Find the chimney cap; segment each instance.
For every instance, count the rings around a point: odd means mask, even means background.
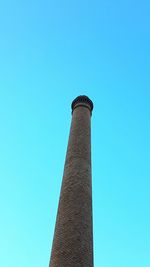
[[[71,106],[72,110],[73,111],[76,105],[76,104],[80,103],[84,103],[89,105],[90,107],[91,113],[93,109],[93,104],[92,100],[91,100],[85,95],[81,95],[77,97],[73,100],[73,101]]]

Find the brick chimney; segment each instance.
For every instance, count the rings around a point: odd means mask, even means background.
[[[93,237],[92,214],[92,192],[91,169],[91,116],[93,108],[93,102],[86,96],[78,96],[72,103],[72,119],[69,139],[62,183],[57,215],[52,249],[49,267],[93,267]]]

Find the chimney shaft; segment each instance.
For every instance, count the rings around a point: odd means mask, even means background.
[[[92,214],[92,193],[91,170],[91,115],[93,107],[92,101],[87,96],[78,96],[72,103],[72,120],[68,145],[65,164],[60,197],[53,242],[50,262],[49,267],[93,267],[93,237]]]

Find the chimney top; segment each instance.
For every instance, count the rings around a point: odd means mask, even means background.
[[[83,104],[84,105],[88,107],[89,106],[91,113],[93,109],[93,103],[88,97],[84,95],[81,95],[77,97],[73,100],[71,107],[72,109],[72,113],[74,109],[78,106]]]

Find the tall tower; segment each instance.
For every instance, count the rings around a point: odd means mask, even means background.
[[[86,96],[78,96],[72,103],[72,119],[69,139],[64,170],[64,171],[57,216],[54,236],[49,267],[93,267],[93,237],[92,214],[92,194],[91,171],[91,115],[93,108],[93,102]]]

